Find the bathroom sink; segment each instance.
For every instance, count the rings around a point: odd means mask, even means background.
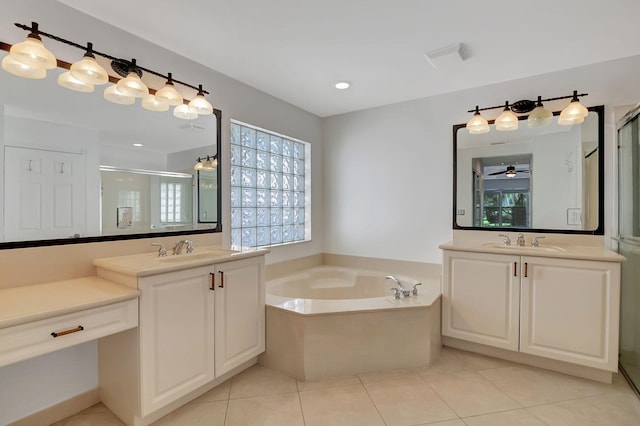
[[[214,250],[209,250],[192,253],[176,255],[168,255],[164,257],[157,257],[156,259],[161,262],[166,263],[175,263],[208,259],[214,259],[233,254],[235,251],[231,250],[221,249],[212,249]]]
[[[507,246],[503,243],[499,242],[488,242],[483,244],[484,247],[494,248],[508,250],[516,250],[520,252],[532,252],[530,253],[551,252],[559,253],[567,251],[565,249],[557,246],[542,245],[537,247],[527,246],[520,246],[515,245]]]

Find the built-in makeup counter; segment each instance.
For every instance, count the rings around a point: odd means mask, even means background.
[[[82,343],[138,326],[138,302],[139,290],[131,288],[96,277],[85,277],[76,279],[3,289],[0,290],[0,367],[50,352]]]

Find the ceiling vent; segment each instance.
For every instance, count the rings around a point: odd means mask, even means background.
[[[436,69],[445,69],[445,70],[454,68],[460,65],[464,60],[468,59],[468,55],[462,43],[458,43],[445,47],[441,48],[425,53],[425,56],[431,65]]]

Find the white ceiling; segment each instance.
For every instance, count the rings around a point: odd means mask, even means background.
[[[535,75],[640,54],[640,0],[545,0],[529,1],[497,0],[472,1],[468,0],[202,0],[177,1],[173,0],[58,0],[63,3],[136,35],[160,45],[231,77],[322,117]],[[463,62],[434,69],[424,56],[426,52],[462,42],[469,57]],[[349,80],[353,86],[345,91],[338,91],[332,86],[338,80]]]

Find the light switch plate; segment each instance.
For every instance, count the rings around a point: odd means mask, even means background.
[[[582,223],[582,212],[580,208],[571,208],[567,209],[567,224],[570,225],[581,225]]]

